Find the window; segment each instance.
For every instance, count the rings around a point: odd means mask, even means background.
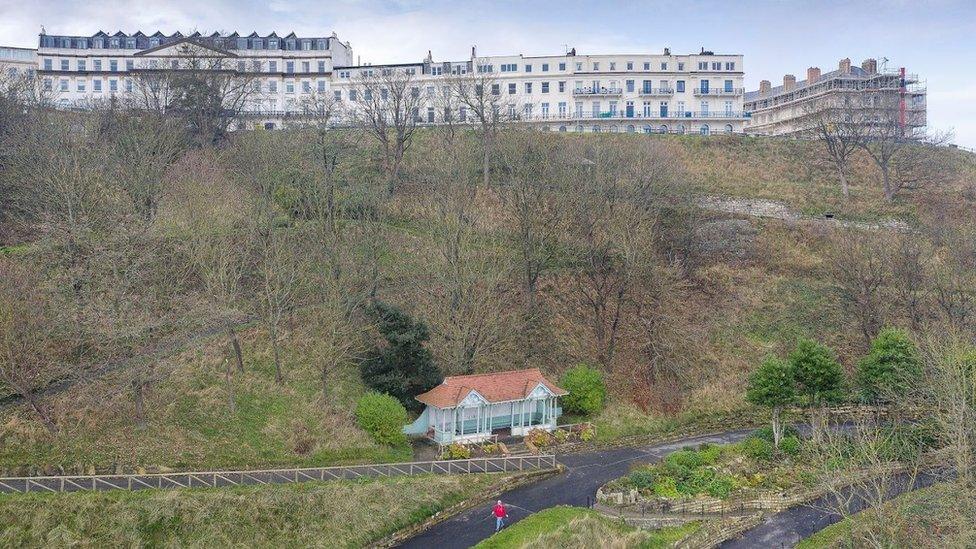
[[[517,70],[517,64],[502,64],[501,67],[501,72],[516,72]],[[490,70],[486,72],[491,72]]]
[[[126,70],[131,72],[134,68],[134,61],[132,60],[126,60]]]
[[[583,103],[581,102],[576,102],[575,107],[575,116],[579,118],[582,118],[583,114]]]
[[[683,80],[677,80],[676,83],[676,91],[679,92],[684,92],[685,90],[685,81]]]
[[[583,69],[583,63],[581,62],[577,62],[576,65],[576,71],[582,71]]]
[[[615,71],[616,69],[616,63],[614,62],[610,62],[609,65],[609,70],[611,71]]]
[[[125,81],[125,86],[126,92],[132,92],[133,90],[133,83],[131,79],[132,78],[126,78]]]
[[[328,49],[327,48],[327,40],[325,39],[318,39],[317,42],[317,49],[322,50]]]
[[[709,135],[709,126],[706,124],[701,126],[700,130],[700,134],[705,136]]]
[[[326,65],[324,60],[320,60],[317,64],[317,68],[319,73],[325,73],[326,71]]]
[[[498,84],[492,84],[492,95],[496,95],[496,96],[500,94],[500,85]]]
[[[644,62],[643,66],[643,70],[648,71],[650,71],[651,62]]]
[[[733,112],[733,102],[729,100],[730,101],[725,101],[724,105],[725,109],[725,114],[727,117],[731,117]]]
[[[115,49],[119,48],[120,42],[118,38],[111,38],[109,43],[111,48]]]
[[[707,70],[708,68],[708,63],[706,62],[699,62],[698,65],[698,70]]]
[[[270,61],[269,62],[269,72],[273,73],[278,71],[277,65],[277,61],[272,60]]]
[[[150,38],[150,39],[149,43],[150,47],[156,47],[160,45],[160,42],[159,38]]]
[[[269,92],[273,93],[277,93],[277,81],[272,79],[268,81],[268,88]]]
[[[561,125],[560,127],[559,125],[559,132],[567,132],[567,128],[565,125]]]
[[[533,106],[531,103],[528,103],[523,106],[523,109],[524,119],[529,120],[533,119],[532,118]]]
[[[541,103],[541,112],[542,118],[547,119],[549,116],[549,104],[548,102],[545,102]]]
[[[677,66],[678,68],[676,69],[680,72],[685,70],[685,66],[684,62],[678,62]]]
[[[77,60],[77,71],[81,72],[86,71],[86,61],[82,59],[78,59],[80,60]]]
[[[730,71],[734,71],[735,69],[735,62],[726,62],[725,65],[725,70]]]
[[[660,67],[662,71],[666,71],[668,70],[668,66],[667,62],[661,62]]]
[[[532,65],[530,64],[526,64],[524,67],[524,72],[528,73],[532,72]]]
[[[724,83],[724,91],[727,92],[733,92],[733,80],[725,80]]]
[[[701,108],[700,112],[701,116],[705,117],[709,115],[709,103],[706,101],[702,101],[701,104],[700,108]]]
[[[311,40],[303,40],[301,45],[302,47],[301,49],[305,51],[310,51],[312,48],[312,44]]]
[[[70,70],[69,67],[69,60],[67,59],[62,59],[60,63],[62,71],[66,71]]]
[[[101,71],[102,69],[102,61],[98,59],[94,60],[93,61],[93,70],[96,71]]]
[[[599,117],[600,113],[600,102],[595,100],[592,104],[591,111],[592,117],[596,118]]]
[[[726,133],[729,134],[733,133],[733,127],[731,124],[727,124],[725,128]]]
[[[52,80],[49,78],[45,78],[43,82],[43,90],[46,91],[52,91]]]
[[[237,62],[237,71],[240,72],[245,72],[246,68],[245,65],[245,61],[242,60]]]
[[[80,92],[84,92],[86,89],[86,80],[84,79],[78,79],[76,82],[76,91]]]
[[[302,72],[305,73],[309,73],[310,71],[310,62],[306,61],[303,61],[301,66],[302,68]]]
[[[560,81],[558,84],[558,92],[563,93],[565,92],[566,85],[566,81]]]
[[[712,69],[713,71],[717,71],[721,70],[722,65],[721,62],[712,62]]]
[[[109,60],[109,68],[110,72],[118,72],[118,60]]]
[[[566,115],[567,107],[567,103],[565,102],[560,102],[558,105],[558,114],[560,118],[564,118]]]
[[[355,90],[349,90],[348,93],[348,97],[350,101],[356,101],[357,97],[357,91]]]
[[[700,92],[704,94],[710,93],[709,92],[709,81],[706,79],[704,79],[700,81]]]
[[[270,50],[271,49],[279,49],[279,43],[278,39],[274,38],[270,39],[269,40],[268,45]]]
[[[677,110],[679,114],[679,116],[687,116],[688,113],[686,113],[685,108],[685,103],[682,101],[678,101],[677,104]]]
[[[632,71],[634,65],[632,61],[628,61],[630,62],[627,62],[626,67],[628,71]]]
[[[317,83],[317,91],[321,93],[326,91],[326,84],[325,80],[318,80]]]
[[[443,74],[443,67],[441,66],[431,66],[431,75],[435,76],[439,76]]]
[[[127,38],[125,44],[126,42],[126,48],[129,49],[135,49],[136,47],[136,39],[134,38]]]
[[[175,60],[171,60],[171,68],[174,69],[178,69],[179,67],[178,62],[179,64],[178,60],[174,59]]]
[[[561,62],[560,64],[559,62],[559,70],[561,71],[565,71],[566,69],[566,64],[565,62]]]
[[[295,90],[295,86],[293,81],[287,81],[285,87],[285,92],[288,94],[294,94]]]
[[[532,84],[531,82],[527,82],[524,87],[525,89],[525,93],[527,94],[531,94],[532,92]]]
[[[61,79],[59,85],[59,87],[60,91],[67,92],[69,88],[69,81],[66,79]]]
[[[102,82],[100,79],[97,79],[93,80],[93,91],[97,93],[101,93],[102,91]]]
[[[286,73],[290,74],[294,73],[294,61],[290,61],[286,62]]]
[[[543,63],[541,66],[541,71],[544,72],[549,72],[549,64],[547,63]]]
[[[44,59],[43,64],[44,70],[49,71],[53,70],[53,60],[51,59]]]
[[[117,80],[113,79],[109,79],[109,91],[112,92],[117,92],[118,90],[118,84]]]
[[[651,116],[651,102],[649,101],[644,101],[643,104],[643,115],[645,118]]]
[[[550,87],[550,86],[549,82],[542,82],[541,85],[541,93],[545,93],[543,94],[549,93]]]
[[[459,108],[459,117],[461,122],[465,122],[467,119],[467,108],[463,106]]]
[[[595,71],[599,71],[600,69],[600,63],[598,62],[593,62],[592,65],[592,70]]]
[[[609,104],[609,113],[611,117],[613,117],[617,115],[617,102],[615,101],[610,101]]]
[[[660,80],[659,85],[659,86],[662,91],[663,92],[670,89],[670,82],[667,80]]]
[[[516,92],[516,85],[515,83],[512,83],[508,84],[508,94],[512,95],[517,93]]]
[[[626,91],[631,93],[635,91],[635,81],[633,80],[626,80]]]
[[[435,120],[435,111],[434,107],[428,107],[427,110],[427,122],[432,124]]]

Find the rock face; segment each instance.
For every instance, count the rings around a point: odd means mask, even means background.
[[[708,257],[714,259],[748,259],[754,255],[757,230],[750,221],[741,219],[727,219],[707,222],[700,226],[696,231],[696,238],[703,253]]]

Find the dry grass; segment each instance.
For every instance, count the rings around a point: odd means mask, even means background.
[[[0,544],[5,547],[146,547],[361,547],[408,525],[419,522],[438,511],[482,492],[499,477],[495,475],[407,477],[358,482],[350,481],[212,489],[4,496],[0,500],[0,522],[4,523]]]

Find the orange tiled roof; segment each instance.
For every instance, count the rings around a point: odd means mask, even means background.
[[[546,379],[538,368],[503,372],[446,377],[442,383],[429,391],[415,397],[420,402],[440,408],[456,407],[473,389],[491,403],[525,399],[541,383],[558,397],[569,393]]]

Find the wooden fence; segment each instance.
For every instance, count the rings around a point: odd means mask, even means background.
[[[301,482],[419,475],[426,474],[466,474],[545,470],[557,468],[557,463],[554,455],[516,456],[434,461],[283,469],[138,474],[14,477],[0,478],[0,493],[59,492],[125,490],[213,487],[272,484],[284,484]]]

